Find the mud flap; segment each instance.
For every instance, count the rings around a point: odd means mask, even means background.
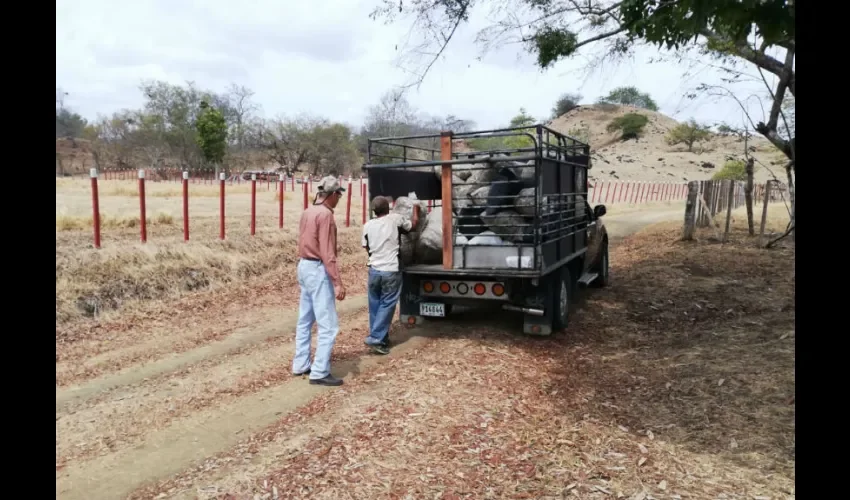
[[[553,310],[549,284],[551,278],[547,277],[537,286],[533,288],[533,293],[526,295],[525,302],[527,306],[537,309],[541,309],[545,312],[543,316],[524,314],[523,325],[523,333],[530,335],[541,336],[547,336],[553,334]]]
[[[402,286],[399,301],[399,317],[401,325],[420,325],[424,323],[424,318],[419,315],[419,305],[422,299],[421,295],[418,293],[419,289],[419,280],[415,277],[402,272]]]

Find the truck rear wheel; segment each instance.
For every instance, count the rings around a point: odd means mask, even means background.
[[[596,279],[590,285],[596,288],[601,288],[607,286],[609,283],[609,253],[607,241],[606,241],[602,250],[599,262],[594,270],[598,275]]]
[[[570,307],[572,300],[572,293],[574,288],[569,267],[565,265],[557,273],[557,277],[552,283],[553,287],[552,320],[552,324],[553,332],[565,329],[568,325],[569,319]]]

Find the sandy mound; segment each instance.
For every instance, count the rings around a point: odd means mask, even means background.
[[[593,167],[590,177],[596,180],[635,180],[663,182],[708,179],[731,157],[740,158],[743,154],[744,142],[734,137],[714,136],[709,140],[694,146],[694,152],[688,152],[684,145],[668,146],[664,138],[679,122],[663,114],[630,106],[608,106],[590,105],[577,108],[551,121],[548,125],[555,130],[589,142],[593,153]],[[636,112],[647,116],[649,121],[645,128],[644,136],[638,140],[620,141],[616,133],[610,133],[605,130],[611,120],[630,112]],[[749,141],[750,153],[776,173],[782,175],[782,167],[771,164],[782,156],[771,144],[761,137],[754,137]],[[766,168],[757,168],[755,178],[759,182],[772,178]]]

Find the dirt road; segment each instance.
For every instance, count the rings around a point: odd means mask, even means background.
[[[386,358],[367,355],[361,344],[368,323],[364,296],[354,296],[340,304],[341,331],[334,357],[334,373],[347,379],[342,389],[316,387],[290,374],[295,311],[250,310],[230,318],[232,333],[218,340],[172,354],[157,355],[147,360],[140,352],[162,353],[161,335],[122,350],[108,351],[75,362],[97,367],[99,375],[56,388],[56,486],[58,499],[177,498],[215,497],[227,492],[265,491],[259,498],[294,498],[311,496],[311,487],[278,470],[280,464],[312,450],[314,455],[336,459],[339,452],[349,457],[332,475],[315,469],[310,475],[324,483],[335,481],[334,474],[366,474],[357,447],[340,443],[340,451],[334,451],[336,431],[365,436],[367,427],[388,445],[401,438],[417,442],[416,434],[404,433],[409,421],[426,418],[436,409],[442,409],[441,417],[452,423],[452,404],[482,398],[477,430],[498,426],[493,417],[504,410],[516,417],[499,397],[489,398],[486,387],[473,389],[450,379],[442,392],[417,393],[422,377],[429,377],[429,384],[440,382],[441,364],[484,362],[484,357],[519,363],[530,354],[512,348],[517,342],[534,352],[533,342],[513,335],[516,319],[501,312],[483,311],[428,328],[411,330],[394,327],[392,334],[397,345]],[[678,219],[683,209],[673,208],[605,217],[613,242],[651,223]],[[390,497],[397,486],[379,473],[363,480],[374,488],[365,497],[350,493],[351,498]],[[506,376],[490,362],[488,371],[468,370],[473,380]],[[176,342],[212,325],[199,324],[193,329],[172,333],[167,342]],[[400,465],[371,456],[379,469],[388,474]],[[398,413],[375,414],[388,401],[399,401]],[[463,357],[446,357],[443,349],[462,348]],[[337,426],[353,418],[359,423],[350,429]],[[511,411],[521,413],[523,398],[519,397]],[[125,367],[119,360],[138,359],[143,361]],[[436,473],[423,464],[422,477]],[[57,374],[73,367],[57,364]],[[490,338],[511,339],[503,346]],[[446,427],[446,437],[451,443],[453,432]],[[420,459],[409,455],[411,463]]]

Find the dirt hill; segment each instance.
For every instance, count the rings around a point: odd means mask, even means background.
[[[664,138],[679,122],[663,114],[630,106],[590,105],[579,107],[551,121],[548,125],[555,130],[589,142],[592,148],[593,164],[590,177],[595,180],[679,181],[709,179],[730,157],[739,158],[743,157],[744,141],[736,137],[713,135],[710,140],[694,145],[694,152],[688,152],[685,145],[669,146]],[[617,133],[608,133],[605,128],[615,118],[631,112],[646,115],[649,121],[640,140],[620,141]],[[780,176],[782,163],[775,165],[782,157],[781,153],[765,139],[759,136],[751,138],[748,142],[751,154]],[[773,178],[768,171],[757,163],[755,176],[757,183]]]

